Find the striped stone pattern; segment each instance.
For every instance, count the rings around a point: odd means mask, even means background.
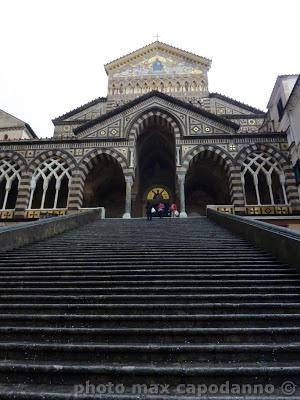
[[[29,187],[30,179],[28,178],[26,170],[27,166],[26,160],[19,154],[11,151],[7,151],[5,152],[0,152],[0,159],[6,159],[20,166],[21,170],[20,169],[21,180],[19,185],[19,189],[15,209],[15,217],[23,217],[29,197]]]
[[[245,201],[243,188],[242,184],[241,177],[240,167],[235,165],[236,166],[230,167],[229,180],[229,188],[231,197],[232,205],[234,205],[236,214],[237,213],[243,213],[245,210]]]
[[[96,149],[91,152],[84,157],[80,162],[77,168],[72,176],[72,180],[69,193],[68,206],[69,212],[73,212],[77,210],[81,207],[83,203],[84,191],[84,186],[86,178],[90,171],[92,171],[97,164],[101,161],[111,161],[118,165],[122,168],[123,172],[128,169],[128,164],[127,160],[114,150],[110,149]]]
[[[300,206],[299,197],[297,189],[295,177],[289,160],[275,148],[262,144],[254,144],[241,151],[238,156],[238,161],[241,162],[246,159],[248,155],[254,151],[260,151],[271,155],[278,163],[284,172],[285,177],[286,191],[288,201],[292,208],[294,212],[296,211],[300,211]]]
[[[228,178],[229,187],[229,191],[231,198],[231,204],[235,206],[237,212],[242,212],[244,209],[244,196],[242,187],[241,180],[240,168],[235,165],[230,155],[223,150],[217,147],[211,146],[201,146],[203,145],[197,147],[191,151],[185,156],[182,166],[185,170],[186,173],[191,165],[196,162],[200,159],[208,158],[218,163],[225,172]]]
[[[180,139],[181,135],[179,124],[175,120],[175,119],[166,113],[158,110],[153,110],[144,114],[137,119],[133,124],[130,129],[129,140],[136,140],[141,133],[146,130],[148,126],[153,125],[158,125],[163,128],[165,128],[172,132],[175,136],[175,139]]]
[[[22,218],[24,215],[26,208],[27,210],[30,194],[30,185],[32,176],[34,172],[38,167],[42,163],[49,158],[58,157],[65,160],[71,169],[71,174],[76,166],[75,160],[67,153],[63,151],[59,150],[51,150],[41,154],[32,161],[28,167],[22,171],[21,175],[21,179],[15,210],[15,216],[18,218]]]

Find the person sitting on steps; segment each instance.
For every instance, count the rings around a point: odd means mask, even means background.
[[[177,206],[175,202],[173,202],[170,208],[171,212],[171,216],[172,218],[176,217],[178,213],[177,208]]]
[[[158,210],[158,214],[161,220],[161,217],[162,219],[164,213],[165,207],[164,203],[160,202],[157,209]]]

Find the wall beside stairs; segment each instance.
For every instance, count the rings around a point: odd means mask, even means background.
[[[248,217],[242,217],[219,212],[214,210],[208,209],[207,212],[207,217],[249,241],[258,247],[268,251],[281,261],[295,267],[300,271],[300,233],[286,228],[268,224],[261,221],[252,220]]]
[[[57,216],[50,219],[43,219],[31,222],[23,223],[0,229],[0,251],[4,251],[17,248],[27,244],[46,239],[53,236],[81,226],[93,221],[100,216],[100,209],[91,209],[83,212],[65,216]]]

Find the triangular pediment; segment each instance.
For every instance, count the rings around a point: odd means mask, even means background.
[[[202,109],[193,106],[188,103],[167,95],[160,92],[151,92],[132,101],[102,116],[75,129],[74,132],[78,137],[93,138],[99,138],[108,140],[117,139],[127,139],[134,122],[143,114],[152,110],[158,110],[174,118],[182,136],[197,136],[206,134],[235,134],[239,126],[228,120],[221,118]]]
[[[175,75],[186,74],[186,75],[206,73],[209,69],[211,64],[211,60],[177,48],[161,42],[157,41],[153,43],[125,56],[105,65],[105,69],[108,75],[113,78],[152,75]]]

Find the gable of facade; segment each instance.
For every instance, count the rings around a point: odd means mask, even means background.
[[[37,138],[36,134],[30,126],[30,125],[16,117],[0,109],[0,140],[21,140]]]
[[[203,57],[187,52],[157,41],[136,51],[118,59],[106,65],[105,68],[108,75],[108,110],[121,105],[139,96],[152,91],[160,91],[176,97],[183,98],[188,101],[196,97],[202,97],[206,95],[208,91],[208,82],[207,73],[211,65],[211,61]]]
[[[54,136],[73,136],[73,130],[79,126],[87,122],[95,119],[106,113],[106,97],[100,97],[96,99],[89,102],[54,119],[52,121],[55,127],[54,132]]]
[[[148,94],[140,97],[135,101],[130,102],[122,107],[116,109],[110,113],[104,115],[75,129],[74,133],[79,137],[118,138],[129,138],[136,120],[140,117],[147,113],[166,113],[175,120],[182,137],[183,136],[191,136],[195,137],[205,134],[232,134],[236,132],[238,125],[217,116],[201,109],[194,107],[184,102],[159,92],[152,92]]]

